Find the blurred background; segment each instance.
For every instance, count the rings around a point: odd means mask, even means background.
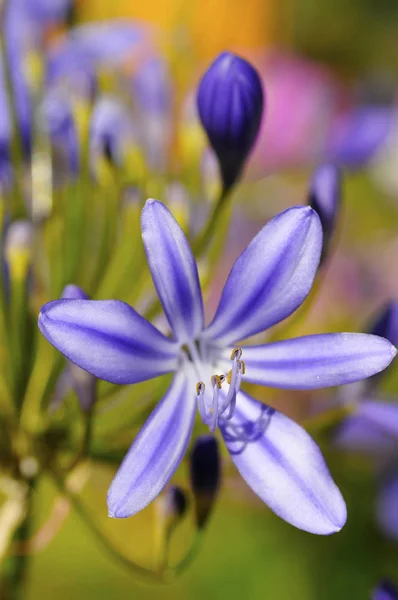
[[[214,306],[223,280],[234,259],[263,224],[276,213],[293,204],[306,202],[309,178],[315,165],[332,159],[344,169],[343,206],[338,232],[311,313],[295,325],[295,334],[345,330],[360,331],[386,300],[398,298],[398,9],[397,0],[244,0],[149,0],[139,3],[128,0],[76,0],[67,17],[68,27],[122,18],[150,33],[149,47],[125,57],[125,65],[138,64],[143,55],[160,57],[167,65],[168,84],[189,116],[189,100],[204,70],[220,51],[231,50],[251,60],[261,74],[267,94],[267,109],[261,133],[239,189],[235,193],[235,215],[227,246],[210,295],[209,306]],[[179,581],[163,588],[138,585],[126,570],[106,555],[75,512],[71,511],[56,536],[31,560],[27,599],[162,599],[185,600],[218,599],[326,600],[370,598],[370,590],[383,576],[398,580],[398,532],[389,531],[378,515],[381,479],[387,475],[384,462],[371,456],[343,450],[315,428],[312,432],[322,446],[331,471],[346,500],[349,518],[345,529],[328,539],[296,530],[273,515],[248,488],[225,457],[223,484],[199,556]],[[154,505],[127,521],[107,520],[105,498],[115,467],[98,465],[86,485],[83,497],[110,536],[123,551],[143,563],[153,563],[156,518]],[[262,397],[304,424],[315,404],[328,398],[328,392],[295,393],[270,391]],[[49,481],[42,480],[34,513],[37,524],[42,523],[57,493]],[[65,23],[50,26],[46,32],[48,45],[54,47],[65,34]],[[398,398],[398,374],[392,371],[383,383],[383,393]],[[190,532],[185,523],[177,536],[174,551],[177,556]],[[181,142],[181,152],[192,152],[194,134]],[[185,472],[182,466],[176,480],[183,481]],[[398,465],[398,447],[394,459],[387,466]]]

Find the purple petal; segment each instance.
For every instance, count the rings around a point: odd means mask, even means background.
[[[368,400],[364,400],[358,404],[358,408],[354,414],[345,419],[339,428],[336,437],[336,444],[340,447],[356,451],[373,453],[379,453],[391,455],[398,451],[398,404],[396,403]]]
[[[118,384],[129,384],[143,381],[174,370],[177,366],[177,345],[165,337],[154,327],[126,303],[114,300],[101,301],[83,300],[60,300],[47,303],[42,308],[39,317],[39,328],[48,341],[66,356],[70,361],[99,378]]]
[[[390,478],[381,489],[377,502],[377,520],[380,527],[387,537],[398,542],[398,474],[396,473],[394,477]]]
[[[331,161],[348,168],[359,168],[371,160],[374,155],[385,141],[392,128],[394,113],[390,107],[382,106],[373,106],[359,106],[339,119],[334,125],[330,140],[329,155]]]
[[[339,531],[346,521],[346,506],[339,490],[333,481],[320,451],[316,444],[304,429],[287,417],[275,410],[260,403],[240,392],[234,417],[222,426],[221,430],[228,449],[234,462],[242,476],[253,490],[277,515],[298,528],[313,533],[326,535]]]
[[[288,389],[314,389],[335,386],[350,383],[361,380],[381,371],[388,366],[396,354],[396,349],[386,339],[367,334],[345,333],[313,335],[281,341],[260,346],[253,346],[243,347],[243,357],[246,367],[246,380],[263,385]]]
[[[119,518],[129,517],[146,507],[162,490],[171,478],[183,458],[189,442],[193,426],[196,409],[196,405],[189,381],[183,375],[177,375],[167,393],[148,419],[130,448],[119,469],[110,487],[107,498],[109,516]]]
[[[268,328],[289,316],[300,306],[310,291],[319,262],[322,245],[322,229],[318,215],[309,207],[295,207],[285,211],[274,218],[263,228],[237,260],[232,268],[224,288],[215,317],[207,329],[205,335],[225,344],[233,343]]]
[[[141,222],[143,239],[148,262],[156,289],[175,337],[180,343],[188,342],[196,337],[203,328],[203,305],[196,263],[184,233],[168,209],[160,202],[153,200],[148,200],[142,212]]]

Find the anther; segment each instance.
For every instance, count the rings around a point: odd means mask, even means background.
[[[237,347],[233,349],[230,356],[230,360],[234,360],[235,359],[240,360],[240,359],[242,355],[242,349],[239,347]]]
[[[231,384],[232,376],[232,368],[227,374],[227,382],[229,386]]]
[[[244,375],[246,371],[245,362],[242,360],[240,360],[238,364],[241,374]]]
[[[222,387],[222,385],[225,381],[225,375],[221,374],[223,375],[213,375],[211,378],[211,382],[213,389],[216,385],[220,390]]]
[[[196,385],[196,392],[197,396],[204,394],[205,390],[205,386],[204,382],[198,382]]]

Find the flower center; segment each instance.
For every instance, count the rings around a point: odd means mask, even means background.
[[[242,348],[234,348],[231,354],[232,367],[227,373],[215,374],[210,375],[212,368],[212,360],[202,361],[203,350],[199,353],[196,346],[190,345],[188,349],[196,373],[201,379],[196,385],[196,392],[198,409],[204,423],[214,432],[217,427],[220,419],[227,420],[231,419],[235,411],[237,394],[240,388],[241,380],[242,376],[245,372],[245,365],[242,359]],[[206,385],[203,380],[206,376],[209,381],[210,385]],[[228,391],[223,390],[223,385],[228,386]]]

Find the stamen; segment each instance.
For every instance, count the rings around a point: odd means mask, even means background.
[[[233,349],[231,353],[230,358],[231,361],[237,359],[239,361],[242,355],[242,349],[239,347],[237,347]]]
[[[210,379],[213,390],[212,398],[206,396],[205,382],[199,381],[196,385],[196,389],[198,409],[204,423],[208,425],[212,432],[216,430],[221,415],[224,422],[229,420],[233,417],[236,407],[237,395],[240,389],[241,379],[246,370],[245,363],[241,360],[242,354],[242,350],[239,346],[232,350],[231,355],[232,367],[226,374],[213,375]],[[220,391],[225,381],[229,386],[227,393],[224,397],[224,401],[220,402]]]
[[[205,386],[204,382],[198,382],[196,385],[196,391],[197,397],[205,392]]]
[[[213,400],[211,412],[212,412],[212,417],[210,421],[209,426],[213,433],[216,429],[218,424],[219,410],[218,412],[219,396],[219,390],[221,389],[221,385],[219,386],[217,382],[217,385],[214,385],[213,390]],[[217,377],[219,376],[214,376]]]
[[[209,415],[207,413],[204,400],[205,390],[205,384],[202,382],[198,382],[196,385],[196,390],[198,398],[198,409],[201,417],[204,423],[207,423]]]

